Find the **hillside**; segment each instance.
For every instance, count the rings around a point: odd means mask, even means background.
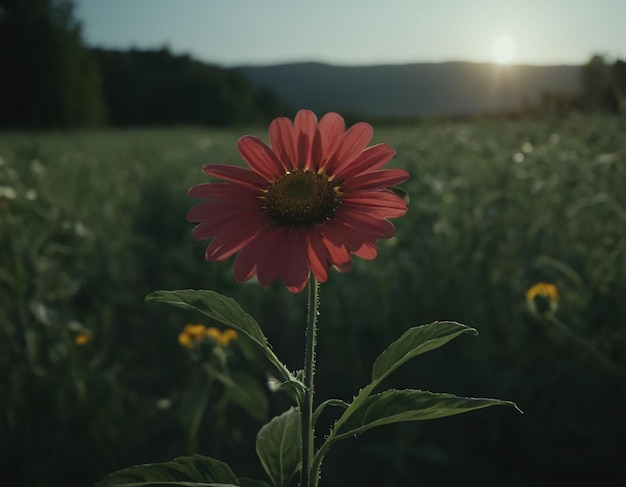
[[[447,62],[350,67],[329,65],[320,63],[301,63],[266,66],[243,66],[236,69],[258,86],[268,88],[294,108],[306,107],[319,111],[332,110],[381,116],[434,115],[449,115],[499,111],[518,108],[523,98],[535,103],[544,91],[557,91],[575,94],[580,88],[580,66],[504,66],[485,63]]]
[[[187,55],[175,55],[166,48],[155,50],[119,50],[92,48],[90,52],[99,69],[104,100],[107,108],[109,124],[116,126],[135,126],[188,124],[211,125],[225,125],[244,122],[265,122],[288,110],[280,99],[268,90],[253,85],[246,76],[234,70],[199,61]]]

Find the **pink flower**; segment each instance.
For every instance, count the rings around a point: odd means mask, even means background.
[[[205,173],[225,181],[194,186],[189,191],[189,196],[209,199],[192,208],[187,215],[187,221],[200,223],[194,229],[195,240],[211,240],[206,250],[206,260],[222,261],[238,253],[234,265],[234,274],[237,281],[246,281],[256,274],[260,285],[269,285],[280,277],[290,292],[301,292],[306,285],[311,271],[320,283],[326,281],[331,266],[344,273],[352,269],[351,253],[369,261],[377,256],[376,240],[394,236],[395,229],[388,219],[403,216],[407,210],[407,203],[388,188],[406,180],[409,172],[399,169],[380,170],[396,154],[388,144],[380,144],[367,147],[374,131],[369,124],[360,122],[346,130],[343,118],[335,113],[327,113],[320,121],[310,110],[299,110],[293,123],[287,118],[276,118],[269,127],[270,147],[254,136],[242,136],[237,143],[238,151],[250,169],[222,164],[208,164],[202,169]]]

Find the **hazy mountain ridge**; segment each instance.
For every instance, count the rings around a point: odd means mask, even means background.
[[[257,86],[269,88],[287,103],[295,108],[306,107],[322,112],[330,110],[384,116],[435,115],[450,115],[518,109],[523,99],[534,104],[545,91],[556,91],[571,94],[578,92],[581,87],[580,72],[582,66],[563,65],[541,66],[461,62],[423,63],[397,65],[341,66],[313,62],[260,66],[243,66],[236,68]]]

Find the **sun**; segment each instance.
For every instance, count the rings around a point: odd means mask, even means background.
[[[515,57],[517,50],[517,45],[514,39],[508,35],[501,35],[494,40],[491,49],[492,55],[495,61],[500,64],[505,64],[511,62]]]

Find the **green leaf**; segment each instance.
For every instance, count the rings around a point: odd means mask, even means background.
[[[511,406],[516,408],[515,403],[496,399],[460,397],[445,393],[435,393],[418,390],[395,390],[391,389],[369,397],[363,401],[360,408],[353,413],[341,426],[336,433],[336,440],[359,434],[369,429],[379,426],[399,422],[428,420],[446,417],[492,406]]]
[[[240,487],[271,487],[270,485],[262,481],[246,478],[241,478],[239,479],[240,483]]]
[[[215,459],[198,455],[180,457],[168,462],[152,464],[137,465],[112,473],[99,482],[95,487],[111,487],[115,486],[132,487],[173,486],[202,487],[223,487],[230,486],[235,487],[239,486],[239,482],[230,469],[226,464]]]
[[[267,420],[269,409],[268,400],[264,390],[254,378],[244,373],[235,373],[231,376],[227,376],[215,370],[214,377],[224,384],[228,398],[243,408],[250,416],[259,421],[263,422]]]
[[[204,483],[176,481],[152,481],[148,482],[138,482],[119,484],[115,484],[125,487],[241,487],[240,485],[219,483]],[[263,487],[263,484],[259,484],[259,487]],[[250,484],[254,487],[255,484]]]
[[[410,359],[425,352],[438,348],[463,333],[477,334],[477,330],[455,322],[435,322],[428,324],[414,327],[406,331],[402,336],[387,347],[375,361],[372,372],[373,381],[360,390],[349,406],[335,424],[334,430],[339,431],[344,423],[363,406],[364,402],[372,393],[382,380],[401,365]],[[333,442],[332,436],[327,440]]]
[[[187,438],[188,451],[195,451],[196,449],[198,434],[206,408],[208,404],[211,386],[211,381],[207,381],[201,389],[191,389],[183,393],[181,400],[180,407],[177,414],[179,423]]]
[[[275,487],[286,487],[293,476],[301,467],[301,450],[302,446],[301,433],[301,421],[299,409],[292,407],[284,413],[274,418],[267,424],[262,427],[257,436],[256,445],[256,450],[263,466]]]
[[[267,340],[257,322],[239,306],[235,300],[209,290],[178,290],[174,291],[156,291],[150,294],[145,298],[146,302],[164,302],[185,309],[189,309],[197,311],[237,330],[250,338],[263,348],[268,346]]]
[[[281,379],[292,384],[298,392],[297,399],[301,399],[303,386],[274,354],[258,323],[247,313],[243,310],[235,300],[209,290],[178,290],[174,291],[156,291],[145,297],[146,302],[162,302],[185,309],[197,311],[234,329],[250,338],[263,352],[269,360],[281,373]]]
[[[412,328],[408,330],[398,339],[388,346],[386,350],[378,357],[373,366],[372,375],[372,381],[380,381],[394,370],[412,358],[421,354],[437,348],[445,344],[463,333],[470,333],[476,335],[479,333],[474,329],[455,322],[435,322],[426,325],[418,326]]]

